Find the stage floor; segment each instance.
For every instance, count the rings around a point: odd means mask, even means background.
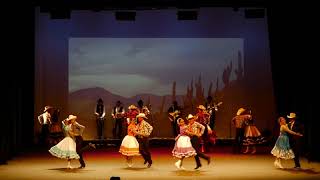
[[[122,179],[167,179],[225,179],[296,179],[320,179],[320,162],[309,162],[303,157],[301,161],[302,169],[298,170],[293,169],[294,164],[292,160],[284,161],[283,165],[287,169],[276,169],[273,165],[274,157],[268,153],[269,148],[254,155],[249,154],[247,155],[238,154],[236,155],[231,153],[230,147],[215,147],[212,153],[206,153],[211,156],[212,162],[208,166],[206,161],[202,160],[202,167],[198,170],[194,170],[195,164],[194,158],[188,158],[184,160],[184,166],[187,170],[179,170],[175,168],[174,163],[176,160],[171,155],[171,148],[151,148],[152,157],[154,162],[151,168],[147,168],[143,163],[142,157],[134,157],[134,165],[131,169],[126,166],[124,157],[118,153],[116,148],[100,149],[94,151],[86,152],[84,155],[87,167],[83,169],[77,169],[80,163],[76,160],[71,161],[74,169],[66,169],[67,161],[53,157],[48,153],[44,151],[36,151],[25,153],[9,161],[7,165],[0,165],[0,179],[27,179],[38,180],[57,179],[61,180],[72,179],[79,179],[83,180],[94,179],[106,180],[113,176],[119,177]]]

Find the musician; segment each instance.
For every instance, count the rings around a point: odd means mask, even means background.
[[[123,126],[124,122],[125,110],[123,107],[121,102],[119,101],[117,101],[115,106],[114,107],[112,111],[112,116],[114,120],[115,118],[115,125],[113,130],[113,134],[115,138],[117,138],[122,139],[123,133],[122,134]]]
[[[209,133],[211,133],[212,132],[210,127],[209,126],[209,121],[210,115],[206,110],[206,109],[203,105],[199,105],[197,108],[197,114],[195,115],[197,118],[197,120],[196,121],[205,127],[205,128],[204,132],[200,138],[201,151],[204,152],[205,152],[209,141]]]
[[[105,113],[105,107],[102,99],[100,97],[97,102],[97,104],[95,110],[96,119],[97,125],[98,139],[103,139],[104,137],[104,129]]]
[[[178,105],[177,101],[173,101],[171,106],[169,107],[168,112],[168,116],[170,121],[171,121],[173,133],[174,137],[178,136],[178,135],[180,132],[179,126],[177,125],[177,121],[180,116],[181,109]]]
[[[221,102],[216,105],[213,101],[213,100],[212,96],[208,96],[207,99],[206,104],[205,102],[206,111],[210,114],[209,123],[210,128],[213,130],[215,126],[216,116],[216,112],[218,111],[218,107],[221,103]]]
[[[144,113],[147,117],[150,113],[150,111],[148,107],[144,105],[144,103],[141,99],[137,102],[138,106],[138,112],[140,113]]]
[[[46,146],[49,134],[49,126],[50,126],[52,122],[51,121],[51,116],[53,108],[54,107],[49,106],[45,106],[44,110],[42,114],[38,116],[38,119],[40,126],[41,124],[40,144],[43,146]]]

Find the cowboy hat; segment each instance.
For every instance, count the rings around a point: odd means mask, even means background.
[[[181,122],[181,121],[185,121],[181,118],[178,118],[177,121],[178,124],[182,123]]]
[[[45,106],[44,111],[44,112],[49,111],[47,110],[54,108],[50,106]]]
[[[70,120],[77,119],[77,116],[71,115],[69,115],[67,119]]]
[[[206,109],[203,105],[199,105],[197,108],[202,110],[206,110]]]
[[[287,118],[294,119],[292,118],[296,118],[296,114],[294,113],[289,113],[291,114],[287,115]]]
[[[245,113],[245,109],[243,108],[239,108],[236,114],[237,115],[241,115],[244,111]]]
[[[145,119],[148,119],[144,113],[140,113],[135,117],[137,118],[141,117]]]
[[[135,105],[131,105],[127,108],[130,109],[137,109],[137,108]]]
[[[196,116],[194,116],[191,114],[189,114],[187,118],[187,120],[194,119],[196,119]]]

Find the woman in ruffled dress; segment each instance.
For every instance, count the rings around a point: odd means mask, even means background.
[[[251,111],[252,110],[247,110],[247,114],[251,115],[250,118],[245,121],[246,126],[245,127],[245,131],[244,136],[243,145],[246,146],[246,150],[242,153],[248,153],[252,148],[251,154],[257,153],[256,152],[256,145],[265,143],[266,141],[266,140],[261,134],[257,127],[255,126],[253,117]]]
[[[195,149],[192,146],[190,138],[186,133],[188,126],[187,126],[182,118],[180,118],[177,120],[178,126],[179,124],[180,134],[175,138],[176,142],[174,148],[172,151],[173,156],[180,159],[175,163],[175,166],[179,169],[184,169],[183,165],[182,167],[183,161],[183,159],[189,157],[194,156],[197,154]]]
[[[130,122],[128,126],[127,132],[128,134],[123,138],[119,151],[122,154],[126,157],[126,160],[128,167],[132,167],[133,165],[133,161],[132,163],[133,157],[133,156],[137,156],[140,155],[139,150],[139,144],[136,138],[135,139],[135,135],[134,131],[136,127],[136,124],[134,119],[130,119]]]
[[[274,163],[275,167],[281,168],[282,169],[283,167],[281,163],[281,159],[286,159],[284,160],[293,159],[295,156],[291,148],[290,147],[288,133],[298,136],[303,136],[302,134],[291,131],[288,127],[286,123],[286,119],[283,117],[279,117],[278,122],[279,120],[280,128],[280,134],[276,142],[274,147],[271,152],[276,158],[275,162]]]
[[[73,136],[73,134],[71,130],[71,120],[74,118],[76,118],[76,116],[68,116],[70,117],[62,121],[62,124],[65,135],[65,138],[62,140],[56,145],[50,148],[49,152],[54,156],[55,156],[62,159],[67,159],[68,161],[67,169],[68,168],[72,168],[71,163],[71,159],[79,159],[79,156],[76,151],[76,143],[74,139],[72,138]]]

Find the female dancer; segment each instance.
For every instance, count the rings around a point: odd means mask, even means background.
[[[137,156],[140,155],[139,150],[139,144],[135,136],[134,132],[133,132],[136,127],[135,120],[133,119],[131,119],[128,128],[127,133],[128,133],[123,139],[120,148],[119,152],[125,156],[128,167],[132,167],[133,163],[132,162],[133,156]]]
[[[175,164],[175,166],[179,169],[184,169],[183,165],[182,167],[183,161],[183,159],[188,157],[196,155],[196,151],[195,150],[192,146],[190,139],[190,137],[186,134],[187,126],[182,118],[178,118],[177,122],[180,127],[180,133],[176,138],[175,137],[176,141],[173,151],[172,149],[173,156],[179,158],[179,159]]]
[[[271,152],[276,158],[276,159],[274,163],[275,167],[281,168],[282,170],[283,166],[281,164],[281,159],[285,159],[285,160],[289,159],[293,159],[295,157],[293,152],[291,148],[290,147],[288,133],[299,136],[303,136],[303,135],[290,130],[287,125],[284,117],[279,117],[278,122],[279,120],[280,128],[280,134],[276,142],[274,147]]]
[[[266,142],[266,139],[263,137],[258,129],[254,124],[254,119],[252,118],[252,114],[250,109],[249,111],[248,109],[247,114],[251,115],[250,118],[245,121],[246,127],[245,125],[245,129],[244,136],[243,145],[246,146],[246,150],[242,153],[248,153],[251,146],[252,151],[251,152],[251,154],[257,153],[256,152],[256,145],[258,144],[262,144]]]
[[[67,119],[63,120],[62,123],[63,129],[65,133],[65,138],[62,140],[56,145],[50,148],[49,152],[54,156],[59,157],[57,158],[67,159],[68,161],[67,169],[68,168],[72,168],[71,163],[71,159],[79,159],[79,156],[76,151],[76,143],[72,137],[73,137],[73,133],[71,131],[71,121],[72,119],[76,119],[76,116],[70,115]]]

